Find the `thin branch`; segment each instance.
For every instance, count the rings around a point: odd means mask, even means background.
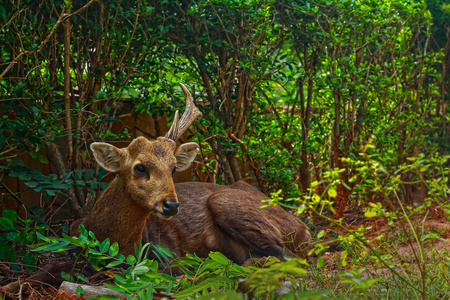
[[[2,182],[1,181],[1,186],[19,203],[26,211],[35,216],[37,216],[34,212],[30,210],[20,198],[13,192]]]
[[[0,75],[0,79],[2,79],[6,74],[13,66],[15,64],[20,60],[22,56],[29,55],[34,54],[32,53],[38,52],[43,48],[55,32],[59,25],[67,19],[71,17],[80,13],[90,6],[90,5],[99,0],[90,0],[88,3],[73,13],[69,14],[61,13],[57,21],[49,33],[41,44],[37,47],[32,50],[29,51],[25,50],[23,51],[11,62],[9,64],[5,69]]]

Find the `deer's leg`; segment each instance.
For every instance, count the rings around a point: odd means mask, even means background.
[[[283,236],[280,230],[271,223],[259,207],[261,206],[261,202],[252,198],[251,194],[245,192],[233,190],[223,190],[212,194],[207,200],[207,205],[215,224],[220,230],[224,238],[222,241],[221,249],[228,249],[228,253],[223,253],[237,263],[241,264],[251,257],[256,257],[275,256],[281,258],[285,256],[296,256],[291,252],[283,247]]]

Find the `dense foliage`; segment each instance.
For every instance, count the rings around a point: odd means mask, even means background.
[[[34,267],[38,258],[24,246],[35,243],[51,230],[52,220],[61,209],[67,211],[66,218],[72,219],[84,216],[101,190],[106,187],[105,172],[95,164],[88,146],[92,141],[125,141],[136,136],[136,127],[119,126],[125,114],[136,120],[142,115],[170,117],[183,104],[178,82],[187,84],[204,116],[192,127],[190,138],[202,145],[200,162],[195,170],[195,179],[228,184],[244,178],[253,182],[265,193],[275,193],[272,201],[306,213],[312,229],[317,229],[310,219],[318,216],[339,227],[349,206],[356,207],[368,217],[383,216],[391,221],[409,223],[413,238],[425,251],[429,245],[423,242],[437,236],[414,234],[419,231],[409,222],[412,215],[425,213],[430,205],[437,205],[448,219],[449,206],[448,157],[450,145],[449,105],[450,97],[450,2],[446,0],[400,0],[378,1],[342,0],[227,0],[171,1],[167,0],[97,1],[46,0],[42,1],[0,1],[0,156],[2,203],[0,259]],[[213,285],[218,298],[221,290],[234,291],[239,278],[245,278],[258,295],[268,295],[278,286],[273,265],[264,270],[231,267],[217,253],[209,258],[211,269],[201,269],[204,262],[196,257],[186,258],[185,263],[195,269],[205,271],[203,286],[195,288],[197,281],[176,283],[173,278],[157,277],[166,289],[184,290],[181,297],[205,291]],[[370,246],[362,232],[340,240],[346,252],[356,255],[355,270],[366,262],[386,263],[395,278],[395,258],[382,256],[380,248]],[[396,282],[414,287],[416,282],[428,283],[426,258],[416,255],[421,275]],[[352,291],[364,293],[379,281],[357,281],[361,273],[355,272],[346,275]],[[304,273],[294,260],[281,277],[292,279]],[[326,295],[333,287],[324,279],[317,294],[312,293],[311,298]],[[151,263],[138,258],[136,263],[158,272]],[[318,242],[313,250],[318,255],[329,246]],[[426,299],[425,288],[413,289],[414,295]],[[121,278],[125,281],[134,279],[131,267]],[[324,264],[319,259],[316,264],[317,282]],[[102,254],[110,248],[94,240],[88,247],[103,245]],[[39,205],[31,205],[27,198],[40,198]],[[258,280],[270,283],[273,287],[257,285]],[[228,291],[223,297],[241,297]],[[18,264],[12,264],[15,273],[21,270]],[[319,241],[326,234],[319,230]],[[338,258],[344,263],[347,254]],[[448,272],[438,278],[448,278]]]

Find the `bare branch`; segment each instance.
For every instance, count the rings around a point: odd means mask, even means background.
[[[99,0],[90,0],[88,3],[73,13],[69,14],[61,13],[57,21],[49,33],[41,44],[37,47],[32,50],[29,51],[25,50],[19,54],[18,55],[5,69],[0,75],[0,79],[2,79],[5,75],[13,66],[15,64],[20,60],[22,56],[29,55],[30,55],[41,50],[53,35],[60,24],[69,18],[80,13],[90,6],[90,5]]]

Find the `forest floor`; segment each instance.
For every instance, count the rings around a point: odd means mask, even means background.
[[[309,260],[310,265],[316,264],[319,256],[325,260],[324,267],[329,273],[328,277],[333,278],[326,284],[313,275],[309,277],[308,283],[311,288],[323,289],[338,285],[342,278],[335,278],[335,274],[343,274],[356,266],[363,270],[359,277],[364,278],[392,278],[394,271],[400,276],[409,277],[413,273],[417,275],[426,268],[426,272],[433,273],[436,267],[443,264],[447,266],[446,259],[449,255],[450,247],[450,222],[438,208],[432,206],[425,215],[416,215],[409,218],[409,222],[405,220],[389,224],[388,219],[384,217],[365,218],[362,212],[347,212],[342,223],[346,229],[356,230],[364,226],[364,235],[372,249],[375,249],[378,254],[385,259],[386,265],[367,259],[362,259],[363,262],[355,263],[360,258],[361,251],[357,252],[356,257],[351,257],[355,252],[348,251],[347,266],[342,265],[341,254],[344,250],[340,243],[335,241],[337,236],[345,237],[351,234],[346,230],[337,226],[329,227],[324,227],[327,234],[321,243],[328,244],[329,248],[318,256],[312,256]],[[374,254],[367,248],[363,248],[369,256]],[[431,277],[435,274],[426,274]],[[384,238],[379,239],[380,235]]]
[[[362,226],[369,229],[365,231],[365,235],[368,240],[373,240],[382,235],[391,236],[394,242],[396,242],[395,248],[399,256],[414,256],[413,249],[417,249],[417,242],[414,240],[408,239],[404,236],[401,236],[401,232],[405,232],[407,231],[412,234],[408,224],[405,222],[389,225],[387,219],[383,217],[375,217],[362,219],[357,222],[350,225],[343,225],[348,229],[355,230]],[[436,232],[441,239],[432,245],[437,250],[445,248],[450,248],[450,240],[444,241],[446,239],[450,239],[450,222],[444,218],[425,218],[418,216],[411,220],[414,228],[423,234],[430,232]],[[340,253],[342,249],[339,247],[337,248],[332,246],[330,251],[324,253],[321,257],[324,258],[326,262],[331,262],[332,256],[335,256]],[[340,228],[333,228],[328,231],[334,230],[338,235],[348,235],[344,229]]]

